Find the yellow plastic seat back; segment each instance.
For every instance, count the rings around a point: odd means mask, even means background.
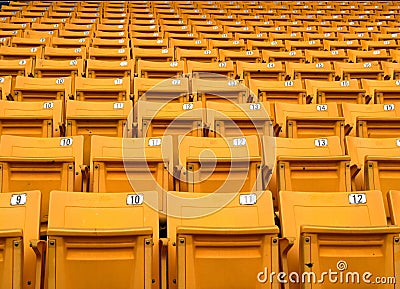
[[[260,284],[264,288],[278,288],[277,282],[262,284],[258,283],[257,274],[265,269],[272,270],[278,269],[277,249],[277,237],[278,229],[275,225],[272,203],[271,192],[239,193],[224,193],[212,194],[172,192],[168,193],[167,223],[168,233],[168,262],[169,288],[210,288],[214,289],[243,288],[257,288]]]
[[[329,136],[331,137],[313,138],[283,138],[263,137],[264,175],[264,182],[276,197],[281,190],[306,191],[351,191],[350,164],[350,158],[344,155],[340,140],[337,136]],[[275,149],[275,155],[270,152]]]
[[[83,174],[82,169],[83,137],[79,136],[64,138],[43,138],[27,137],[8,135],[1,136],[0,150],[1,176],[1,192],[9,192],[24,191],[38,189],[42,192],[42,199],[41,222],[46,224],[48,215],[48,208],[49,194],[51,190],[60,189],[68,191],[81,191]]]
[[[252,191],[261,189],[261,155],[257,136],[253,136],[221,138],[204,138],[187,136],[179,138],[178,143],[179,162],[177,165],[177,184],[179,191],[194,192],[204,192],[208,193],[215,192]]]
[[[62,104],[60,100],[56,100],[48,102],[17,102],[0,100],[0,135],[13,135],[37,137],[60,137],[60,130],[62,123]]]
[[[329,281],[326,275],[324,282],[313,282],[312,280],[321,280],[323,272],[343,273],[346,288],[365,288],[366,284],[361,277],[364,272],[370,272],[373,277],[379,276],[392,277],[396,276],[396,265],[398,261],[398,239],[400,227],[387,227],[383,200],[380,191],[336,192],[309,192],[281,191],[279,196],[280,200],[279,212],[281,223],[281,231],[283,238],[293,244],[287,254],[282,254],[283,267],[285,272],[298,272],[301,280],[303,273],[307,273],[304,284],[300,287],[299,283],[291,283],[289,288],[302,288],[307,285],[311,288],[343,288],[344,283]],[[371,284],[372,288],[393,288],[393,284]],[[356,275],[351,276],[352,272],[356,272],[359,282]],[[375,280],[371,276],[371,281]]]
[[[123,193],[103,194],[74,193],[62,191],[51,191],[48,238],[48,289],[74,288],[79,289],[104,289],[109,288],[122,289],[149,288],[159,286],[158,278],[157,253],[153,244],[157,244],[158,234],[158,214],[146,202],[157,202],[157,193],[149,192],[138,194]],[[152,286],[152,279],[156,280]]]
[[[31,247],[31,240],[34,244],[39,238],[40,218],[41,196],[40,191],[21,191],[17,193],[0,193],[0,246],[1,250],[0,267],[0,288],[41,288],[34,286],[40,284],[40,280],[35,277],[41,277],[41,272],[35,270],[40,270],[41,266],[41,257],[35,255],[34,251]]]

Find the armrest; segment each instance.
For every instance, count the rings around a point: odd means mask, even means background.
[[[350,167],[351,179],[352,177],[352,179],[356,177],[356,176],[360,171],[362,169],[355,164],[352,164]]]
[[[273,127],[274,132],[274,136],[279,136],[279,135],[281,131],[282,126],[280,124],[276,123]]]
[[[40,289],[40,283],[41,285],[44,280],[45,270],[45,257],[47,248],[46,245],[47,245],[46,241],[40,240],[31,240],[30,243],[30,247],[32,248],[36,255],[36,274],[35,289]]]
[[[88,166],[84,165],[80,165],[82,176],[82,192],[86,192],[88,191],[89,179],[89,175],[90,171]]]
[[[161,238],[159,239],[160,261],[160,266],[161,274],[160,279],[161,285],[161,289],[167,289],[168,284],[167,283],[167,256],[169,239],[167,238]]]
[[[137,122],[133,122],[132,125],[132,136],[133,138],[137,138],[138,136],[138,124]]]
[[[350,133],[353,128],[350,124],[346,124],[344,127],[344,134],[345,136],[350,134]]]
[[[289,273],[287,255],[289,250],[293,247],[295,239],[296,238],[292,238],[288,237],[289,238],[284,237],[279,239],[279,250],[281,261],[281,269],[280,267],[281,272],[284,272]],[[284,284],[284,289],[289,289],[289,284],[287,283]]]

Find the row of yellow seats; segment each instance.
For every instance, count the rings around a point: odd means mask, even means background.
[[[20,191],[16,193],[0,193],[0,240],[5,258],[0,259],[1,288],[40,288],[44,286],[49,289],[74,288],[97,289],[120,288],[201,288],[205,287],[232,288],[255,288],[261,286],[268,288],[280,288],[284,279],[286,284],[282,288],[298,288],[315,283],[302,278],[311,274],[317,281],[329,272],[348,269],[359,274],[371,272],[361,283],[354,280],[347,284],[348,288],[365,288],[367,282],[375,282],[383,278],[392,287],[397,277],[396,264],[398,260],[397,248],[400,236],[400,191],[392,191],[387,195],[393,225],[387,225],[383,199],[380,191],[342,192],[319,192],[315,193],[282,191],[279,197],[280,230],[275,224],[271,193],[267,191],[241,194],[227,193],[212,194],[168,192],[167,221],[167,238],[160,237],[157,207],[157,194],[153,192],[134,193],[77,193],[53,190],[50,195],[49,223],[46,241],[39,241],[39,233],[41,196],[40,191]],[[330,280],[326,278],[323,288],[330,288]],[[324,253],[328,242],[330,254]],[[348,254],[356,248],[357,254]]]
[[[385,193],[392,189],[399,189],[398,176],[398,156],[400,149],[398,138],[361,138],[346,136],[345,149],[338,136],[310,138],[276,138],[266,135],[261,140],[255,135],[238,137],[214,138],[187,136],[174,137],[170,135],[142,138],[121,138],[94,135],[85,139],[83,135],[64,138],[34,138],[6,135],[2,135],[0,147],[1,163],[3,174],[1,191],[6,192],[21,190],[40,189],[44,195],[42,222],[47,220],[48,193],[53,190],[104,192],[157,190],[160,195],[160,211],[165,212],[165,191],[172,190],[187,192],[229,192],[233,190],[242,192],[267,189],[271,191],[276,203],[280,190],[307,191],[334,191],[379,190]]]

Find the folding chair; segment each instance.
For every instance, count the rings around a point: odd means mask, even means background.
[[[392,60],[392,58],[385,49],[376,50],[368,51],[363,51],[347,49],[349,50],[347,52],[349,61],[355,63],[360,62],[381,61],[388,61]]]
[[[50,201],[48,240],[47,275],[48,273],[47,285],[48,289],[58,289],[72,286],[77,289],[90,288],[102,289],[107,288],[155,288],[160,285],[159,279],[158,252],[158,232],[159,222],[157,213],[148,203],[157,203],[157,194],[153,192],[137,193],[115,193],[111,194],[101,193],[92,194],[84,193],[73,193],[61,191],[52,191]]]
[[[284,272],[296,272],[298,276],[305,276],[299,284],[285,284],[286,288],[297,288],[306,286],[310,288],[331,288],[343,286],[324,278],[329,284],[319,284],[316,280],[332,269],[340,275],[346,275],[346,288],[364,288],[361,279],[362,272],[369,272],[374,276],[395,276],[395,264],[397,260],[397,240],[399,232],[399,227],[389,227],[386,223],[383,200],[379,191],[362,191],[350,193],[340,192],[310,192],[283,191],[279,194],[280,200],[279,214],[281,221],[282,239],[281,253],[282,267]],[[329,250],[329,254],[326,254],[325,248]],[[353,271],[357,273],[349,277]],[[376,254],[377,250],[383,254]],[[387,288],[394,287],[388,284]]]
[[[0,218],[1,216],[0,242],[2,249],[2,257],[0,263],[0,273],[2,277],[0,281],[1,288],[12,288],[16,286],[19,288],[41,288],[44,274],[44,261],[46,253],[45,241],[39,241],[40,214],[41,200],[41,192],[37,191],[20,191],[17,193],[0,193]]]
[[[29,48],[21,47],[12,47],[0,46],[0,59],[3,60],[22,60],[28,58],[38,59],[41,57],[42,53],[42,46]]]
[[[202,62],[216,62],[218,58],[218,53],[216,49],[199,50],[183,49],[178,47],[175,52],[176,56],[176,60],[180,61],[181,60],[189,61],[189,60],[193,61]]]
[[[118,78],[103,78],[99,79],[95,78],[91,78],[75,77],[75,86],[73,90],[74,99],[82,101],[84,100],[91,101],[125,101],[130,99],[130,77]]]
[[[398,131],[400,127],[400,108],[398,103],[388,104],[370,104],[366,105],[362,104],[355,104],[345,103],[342,105],[343,111],[343,115],[345,118],[345,129],[347,135],[368,138],[366,137],[375,138],[384,138],[395,137],[398,135]]]
[[[261,190],[261,155],[257,136],[249,136],[234,138],[212,138],[185,136],[179,138],[178,145],[179,161],[175,167],[176,191],[189,192],[220,193],[229,192],[247,192]]]
[[[17,102],[2,100],[0,100],[0,135],[14,135],[36,137],[59,137],[62,125],[62,105],[61,101],[57,100],[49,102]]]
[[[365,95],[365,89],[360,89],[357,79],[350,79],[352,80],[340,81],[331,81],[309,80],[305,80],[305,86],[307,91],[307,95],[311,98],[312,103],[323,104],[331,102],[335,102],[339,104],[346,102],[347,103],[357,103],[361,104],[368,103],[371,99]]]
[[[150,101],[162,102],[165,103],[166,101],[171,102],[171,101],[184,102],[192,101],[193,97],[190,90],[189,83],[189,79],[184,77],[173,79],[154,79],[135,77],[134,80],[134,104],[140,99]]]
[[[372,61],[374,62],[354,63],[349,63],[335,62],[334,64],[335,70],[336,80],[342,80],[359,79],[360,84],[362,79],[374,79],[378,80],[383,79],[383,72],[378,61]]]
[[[381,62],[382,69],[384,73],[384,79],[387,80],[395,80],[400,79],[400,65],[399,63],[395,63],[382,61]]]
[[[206,101],[211,100],[221,102],[226,102],[243,103],[252,102],[254,98],[249,89],[240,83],[236,80],[224,79],[218,79],[210,80],[212,79],[192,78],[192,91],[194,98],[198,100],[203,102],[204,108]]]
[[[165,214],[166,210],[166,192],[174,187],[173,178],[173,148],[171,136],[142,138],[124,138],[100,136],[94,135],[91,141],[90,170],[90,192],[99,192],[116,193],[122,190],[128,192],[137,192],[158,191],[158,207],[153,208],[159,212]]]
[[[271,115],[269,103],[225,103],[222,107],[220,102],[208,101],[207,100],[206,105],[208,135],[210,137],[235,137],[256,135],[260,138],[263,136],[273,136],[273,124],[274,117]]]
[[[277,102],[275,105],[275,118],[276,122],[275,131],[275,136],[283,137],[296,138],[326,137],[331,136],[338,136],[341,141],[341,145],[344,149],[344,118],[340,116],[337,105],[336,103],[320,104],[309,104],[311,105],[282,103]]]
[[[80,101],[68,100],[66,103],[66,116],[65,125],[66,123],[65,136],[71,136],[82,135],[84,138],[83,155],[84,165],[89,165],[91,137],[93,135],[99,135],[117,137],[132,137],[132,117],[129,117],[133,110],[133,107],[131,101],[112,102],[100,102]]]
[[[34,78],[21,76],[17,76],[15,82],[14,93],[10,98],[17,101],[29,101],[27,102],[36,101],[46,101],[59,100],[64,101],[64,99],[72,95],[71,81],[72,81],[71,77],[51,78]]]
[[[272,193],[275,200],[278,201],[278,196],[280,191],[298,191],[321,192],[329,192],[336,191],[340,192],[351,191],[350,157],[344,155],[344,151],[341,146],[341,140],[336,136],[316,138],[283,138],[263,137],[263,176],[264,184]],[[275,154],[270,152],[274,150]]]
[[[192,286],[194,288],[207,288],[215,286],[222,289],[258,286],[257,273],[264,268],[275,271],[279,271],[277,238],[278,228],[275,226],[271,194],[267,191],[262,193],[243,193],[236,195],[229,193],[221,193],[209,195],[202,193],[168,192],[167,209],[168,214],[167,221],[168,239],[163,240],[163,248],[167,254],[162,255],[162,268],[166,267],[161,271],[168,274],[168,282],[169,288],[184,288]],[[279,288],[277,282],[262,284],[267,288]],[[167,281],[167,275],[162,279]],[[244,265],[247,269],[242,271]],[[168,260],[168,264],[164,261]]]
[[[182,76],[186,71],[185,65],[184,61],[162,62],[152,61],[138,60],[137,65],[137,76],[144,78],[150,78],[165,79],[169,78]]]
[[[301,79],[304,83],[305,79],[317,79],[321,80],[332,81],[334,77],[334,71],[330,62],[308,63],[303,63],[287,62],[285,66],[286,66],[286,74],[291,80],[297,79]]]
[[[400,88],[400,81],[396,80],[376,80],[362,79],[361,81],[363,89],[365,89],[367,96],[372,99],[372,103],[381,104],[387,104],[397,102],[399,98],[398,99]]]
[[[134,75],[134,61],[132,60],[123,61],[113,60],[104,60],[86,59],[86,76],[92,78],[110,78],[115,77],[124,78],[128,77],[129,78]]]
[[[232,78],[234,79],[236,75],[235,74],[234,62],[232,61],[214,62],[208,63],[192,61],[188,60],[187,62],[187,72],[195,78],[210,79],[221,78],[225,79]]]
[[[1,154],[0,160],[2,172],[1,192],[13,192],[31,190],[34,188],[41,191],[42,195],[42,202],[40,218],[41,223],[41,234],[45,233],[48,214],[49,195],[51,190],[59,189],[69,191],[81,191],[84,187],[83,183],[86,181],[86,173],[85,168],[82,163],[83,143],[83,137],[79,136],[66,138],[60,138],[54,137],[44,138],[28,137],[8,135],[2,135],[1,138],[0,150]]]
[[[119,49],[111,49],[99,48],[89,47],[88,53],[88,57],[89,59],[100,60],[104,60],[108,61],[112,60],[117,61],[126,61],[131,59],[130,53],[130,49],[123,49],[125,48]]]
[[[267,81],[271,80],[274,81],[279,81],[284,79],[285,71],[284,66],[283,68],[282,62],[258,63],[252,63],[240,61],[236,61],[237,76],[243,80],[248,87],[250,79],[260,80]]]
[[[346,148],[351,158],[351,172],[353,189],[365,188],[367,190],[378,190],[382,192],[385,205],[386,216],[390,217],[388,209],[387,200],[386,196],[388,191],[393,190],[398,190],[400,184],[398,180],[399,152],[400,150],[398,138],[360,138],[348,136],[346,138]]]

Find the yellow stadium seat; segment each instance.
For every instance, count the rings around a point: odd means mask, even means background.
[[[16,76],[20,75],[21,76],[31,76],[33,72],[33,60],[30,58],[26,59],[18,59],[4,60],[0,60],[0,76],[3,77],[11,76],[12,78],[12,84],[11,88],[13,89],[15,86],[15,80]]]
[[[43,53],[43,58],[47,60],[63,60],[86,59],[86,48],[84,47],[70,48],[65,48],[45,47]]]
[[[365,89],[367,96],[372,99],[371,102],[378,104],[387,104],[397,102],[399,101],[400,84],[400,80],[376,80],[362,79],[361,81],[363,89]]]
[[[333,80],[334,76],[334,72],[332,66],[330,62],[308,63],[303,63],[287,62],[285,66],[286,66],[286,74],[292,79],[299,79],[303,80],[303,86],[305,79],[316,79],[329,81]]]
[[[247,49],[250,50],[258,50],[260,51],[267,50],[275,52],[284,51],[285,47],[282,40],[267,41],[257,40],[247,40]],[[263,60],[267,61],[263,56]]]
[[[17,76],[15,81],[14,94],[12,98],[17,101],[46,101],[59,100],[64,101],[64,99],[72,95],[71,88],[71,77],[51,78],[34,78],[21,76]]]
[[[136,103],[139,99],[143,100],[161,102],[165,103],[166,102],[176,101],[179,102],[186,102],[193,101],[193,98],[189,89],[189,78],[182,77],[171,79],[155,79],[135,77],[134,80],[134,103]]]
[[[369,51],[364,51],[354,50],[348,49],[347,52],[349,61],[355,63],[359,62],[380,61],[389,61],[393,58],[389,54],[385,49],[381,49]]]
[[[137,63],[137,75],[142,78],[152,78],[163,79],[170,78],[176,76],[182,76],[186,71],[185,65],[184,61],[164,62],[151,61],[139,60]]]
[[[389,79],[392,80],[396,80],[400,79],[400,63],[396,63],[381,61],[381,65],[384,73],[384,78],[385,80]]]
[[[170,46],[175,52],[177,48],[202,50],[208,49],[208,44],[206,39],[187,39],[189,40],[181,39],[177,39],[173,38],[171,39],[170,40]]]
[[[72,49],[80,48],[84,48],[88,47],[90,43],[90,39],[86,38],[72,39],[63,38],[59,37],[53,37],[52,40],[52,46],[56,48],[74,48]]]
[[[275,105],[275,118],[276,122],[275,133],[276,136],[293,138],[303,138],[318,137],[337,136],[340,138],[342,147],[344,148],[344,144],[343,140],[344,136],[344,118],[340,116],[337,105],[336,103],[320,104],[309,104],[311,105],[282,103],[277,102]]]
[[[117,39],[105,39],[96,37],[92,39],[92,47],[96,48],[109,49],[124,49],[128,48],[129,44],[129,39],[127,38],[123,38],[121,37]]]
[[[364,277],[363,272],[368,272],[373,276],[395,276],[397,258],[397,244],[400,228],[387,226],[381,193],[377,191],[362,191],[350,193],[338,192],[299,192],[281,191],[280,196],[280,206],[279,211],[281,222],[282,243],[281,256],[283,272],[297,272],[299,278],[294,277],[292,281],[301,280],[305,276],[302,283],[292,283],[287,288],[342,288],[364,288],[369,280]],[[338,280],[343,274],[343,282],[337,282],[327,276],[328,272],[335,272]],[[393,287],[393,283],[387,286],[378,284],[377,288]]]
[[[274,62],[278,61],[285,62],[305,62],[305,59],[304,52],[300,50],[289,51],[281,51],[277,52],[268,50],[262,50],[262,57],[263,61],[268,62]]]
[[[118,78],[91,78],[75,77],[75,87],[73,93],[75,97],[74,100],[100,101],[126,101],[130,99],[130,77]]]
[[[139,137],[161,137],[165,135],[172,135],[176,137],[180,135],[203,136],[203,118],[202,104],[201,102],[181,103],[171,102],[167,103],[139,100],[135,106],[135,113],[137,117],[138,130],[136,135]]]
[[[132,118],[128,116],[132,113],[133,107],[131,101],[113,102],[100,102],[80,101],[68,100],[66,103],[66,130],[65,132],[66,136],[73,136],[80,135],[84,136],[84,143],[83,152],[85,165],[89,165],[90,159],[90,141],[92,135],[99,135],[115,137],[132,137]]]
[[[218,57],[218,53],[217,49],[196,50],[177,48],[176,49],[176,60],[184,60],[189,61],[189,60],[193,61],[204,62],[213,62],[217,61]]]
[[[11,45],[9,45],[13,47],[26,48],[30,48],[41,47],[50,46],[51,44],[51,38],[48,34],[46,37],[35,38],[31,37],[13,37],[11,40]]]
[[[351,191],[350,161],[350,157],[344,155],[344,150],[341,146],[341,140],[336,136],[316,138],[283,138],[263,137],[263,158],[264,170],[263,174],[264,184],[273,194],[275,200],[281,190],[297,191],[323,192],[338,191]],[[271,154],[271,150],[275,150],[275,156]]]
[[[152,192],[133,194],[126,193],[102,194],[73,193],[61,191],[51,191],[50,204],[47,257],[48,282],[47,289],[59,289],[73,286],[77,289],[93,289],[118,288],[122,289],[145,288],[155,288],[159,287],[158,272],[158,214],[148,204],[149,198],[153,203],[157,203],[157,194]]]
[[[187,63],[187,72],[195,78],[210,79],[220,78],[225,79],[230,78],[234,79],[236,75],[235,74],[234,61],[229,61],[215,62],[207,63],[187,60],[186,65]]]
[[[361,44],[363,49],[366,50],[379,50],[384,49],[388,51],[388,50],[392,49],[396,49],[399,47],[394,39],[390,39],[390,40],[371,41],[361,40]]]
[[[135,60],[135,64],[137,67],[138,63],[138,60],[142,60],[160,62],[169,62],[173,61],[174,57],[174,51],[171,49],[165,48],[167,49],[161,49],[139,48],[133,47],[135,48],[132,48],[133,59]]]
[[[334,63],[336,79],[337,80],[364,79],[374,79],[378,80],[383,79],[384,75],[382,70],[378,61],[372,61],[374,62],[354,63],[350,63],[336,62]]]
[[[279,102],[301,104],[309,103],[309,101],[306,97],[306,91],[303,87],[301,80],[287,81],[267,81],[252,79],[250,79],[249,83],[249,87],[252,93],[257,97],[260,102],[267,101],[271,104],[271,112],[274,116],[274,103]]]
[[[304,49],[311,50],[321,50],[323,49],[323,45],[320,40],[313,41],[315,40],[309,41],[303,41],[295,40],[293,41],[289,40],[285,40],[286,48],[286,50],[290,51],[299,50],[306,50]]]
[[[244,41],[243,39],[237,40],[219,40],[211,39],[209,42],[209,48],[212,49],[216,49],[221,50],[221,49],[225,50],[236,51],[241,51],[245,50],[246,46]]]
[[[386,138],[398,136],[400,131],[400,103],[384,104],[370,104],[366,105],[362,104],[356,104],[344,103],[342,106],[345,119],[345,130],[347,135],[365,138],[369,137],[372,138]]]
[[[358,40],[337,41],[325,40],[323,40],[324,48],[326,50],[331,51],[343,49],[348,49],[350,48],[355,50],[357,49],[361,49],[362,47]]]
[[[91,140],[90,173],[90,192],[111,192],[113,193],[122,191],[131,192],[158,191],[159,196],[158,198],[159,202],[158,211],[165,213],[166,207],[166,191],[174,189],[173,174],[173,166],[174,166],[172,136],[137,138],[124,138],[100,136],[94,135]]]
[[[377,190],[381,191],[385,202],[385,209],[388,218],[389,214],[386,198],[387,192],[391,190],[398,190],[400,186],[398,174],[400,143],[399,139],[395,138],[362,138],[347,136],[346,139],[346,149],[351,158],[351,168],[353,188],[356,190]]]
[[[178,141],[178,145],[179,161],[176,166],[176,191],[214,193],[238,191],[243,192],[247,192],[261,190],[261,155],[257,135],[234,138],[204,138],[188,136],[181,137]]]
[[[257,280],[257,273],[266,268],[273,271],[279,270],[277,237],[278,229],[274,223],[274,218],[271,194],[267,190],[266,192],[234,194],[230,193],[221,193],[210,195],[201,193],[168,192],[168,220],[168,243],[165,242],[168,260],[168,268],[164,268],[168,275],[168,288],[218,288],[222,289],[235,288],[255,288],[260,285]],[[265,288],[279,288],[276,280],[274,283],[260,284]]]
[[[27,137],[8,135],[2,135],[0,146],[0,160],[3,178],[1,184],[1,192],[10,192],[30,190],[36,189],[42,192],[41,220],[42,226],[42,233],[46,230],[45,226],[48,218],[48,204],[50,191],[57,189],[69,191],[82,191],[83,188],[82,183],[86,176],[85,168],[82,163],[83,143],[83,136],[70,137],[66,138],[45,138]]]
[[[117,49],[113,49],[99,48],[89,47],[88,52],[88,58],[91,59],[100,60],[104,60],[111,61],[109,60],[120,61],[126,61],[131,59],[130,53],[130,49],[123,49],[125,48]]]
[[[40,191],[20,191],[17,193],[0,193],[0,242],[2,250],[2,257],[0,260],[0,273],[2,277],[0,281],[1,288],[11,288],[15,287],[22,288],[41,288],[41,279],[44,272],[44,262],[46,249],[44,241],[39,241],[41,195]]]
[[[126,77],[131,78],[134,74],[134,61],[132,60],[123,61],[115,60],[104,60],[86,59],[86,76],[93,78],[111,78],[115,77],[124,78]]]
[[[224,79],[216,79],[212,80],[208,79],[201,79],[194,78],[192,81],[192,91],[194,98],[198,100],[203,102],[203,106],[205,107],[205,102],[211,100],[221,102],[228,102],[243,103],[252,102],[254,98],[249,89],[240,83],[236,80]]]
[[[365,90],[360,88],[357,79],[350,79],[352,80],[338,81],[330,81],[310,80],[306,80],[305,83],[307,94],[312,99],[312,103],[325,104],[323,103],[335,102],[339,104],[346,102],[349,103],[358,103],[360,104],[367,103],[371,100],[365,96]]]
[[[61,100],[56,100],[49,102],[17,102],[2,100],[0,100],[0,135],[14,135],[36,137],[59,137],[61,132],[62,124],[62,114],[63,108]]]
[[[348,58],[344,49],[337,49],[339,50],[325,51],[320,51],[306,50],[305,53],[305,59],[309,62],[324,62],[328,61],[332,62],[337,61],[346,61]]]
[[[215,137],[238,137],[243,136],[256,135],[260,138],[263,136],[273,136],[273,125],[272,127],[273,117],[270,111],[270,103],[224,103],[222,106],[220,102],[206,101],[207,124],[209,131],[208,136]]]
[[[131,46],[137,48],[161,49],[165,49],[168,48],[168,41],[165,39],[149,39],[135,38],[131,38]]]
[[[245,85],[249,86],[250,79],[260,80],[267,81],[271,80],[274,81],[279,81],[284,79],[285,71],[284,67],[281,62],[259,63],[252,63],[240,61],[236,61],[236,67],[237,73],[236,73],[239,78],[244,80]]]
[[[72,85],[74,85],[74,76],[83,76],[84,72],[84,60],[80,59],[64,60],[58,60],[38,59],[35,63],[34,72],[34,76],[39,78],[46,77],[65,77],[72,76]]]
[[[5,60],[10,60],[14,59],[22,60],[27,58],[27,57],[35,59],[39,59],[41,57],[42,53],[42,46],[29,48],[23,47],[14,47],[0,46],[0,59]]]

